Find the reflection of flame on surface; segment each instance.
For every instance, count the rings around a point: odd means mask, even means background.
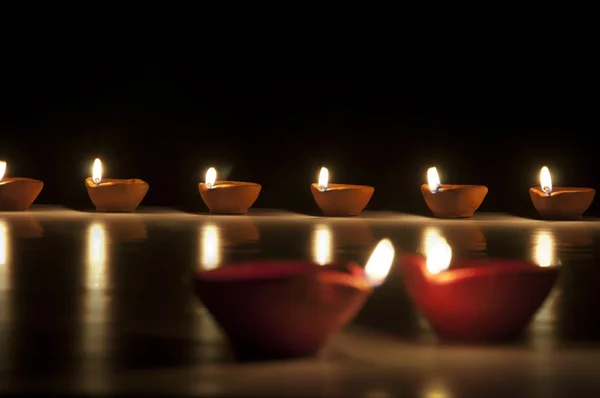
[[[93,165],[92,172],[92,181],[96,184],[100,184],[102,179],[102,164],[100,159],[96,158]]]
[[[207,188],[211,188],[215,185],[217,173],[215,168],[213,167],[212,167],[207,170],[205,178],[205,184]]]
[[[104,226],[99,223],[92,223],[88,229],[88,265],[86,286],[89,288],[103,288],[106,282],[106,232]]]
[[[423,250],[426,257],[427,258],[426,267],[429,273],[433,274],[437,274],[448,269],[450,265],[452,257],[452,249],[445,239],[441,234],[438,229],[431,227],[427,227],[424,231],[424,245]]]
[[[371,255],[364,269],[366,277],[371,286],[378,286],[383,283],[387,276],[393,263],[395,255],[395,250],[390,240],[388,239],[383,239],[378,244]]]
[[[328,187],[329,173],[327,168],[326,167],[322,167],[319,174],[318,183],[318,189],[321,191],[326,191]]]
[[[315,226],[313,234],[313,261],[320,265],[330,264],[333,260],[333,239],[332,232],[329,226],[323,224],[319,224]]]
[[[427,173],[427,177],[429,189],[432,193],[434,193],[438,192],[438,191],[441,186],[441,182],[436,167],[432,167],[428,169]]]
[[[3,221],[0,221],[0,291],[5,290],[9,287],[10,283],[9,279],[10,277],[10,273],[8,261],[9,261],[9,250],[8,246],[9,242],[9,232],[7,224]]]
[[[544,166],[543,166],[540,173],[540,181],[541,189],[544,193],[548,194],[552,193],[552,187],[553,189],[551,175],[548,167]]]
[[[554,235],[551,231],[543,229],[538,231],[534,234],[533,255],[533,261],[541,267],[549,267],[558,263],[556,256],[556,243]]]
[[[5,174],[7,166],[7,163],[4,161],[0,161],[0,181],[2,180]]]
[[[215,224],[206,224],[201,229],[201,265],[203,269],[208,270],[217,268],[221,261],[221,247],[220,230]]]

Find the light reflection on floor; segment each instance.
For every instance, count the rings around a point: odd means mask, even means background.
[[[535,396],[541,377],[534,364],[544,363],[544,379],[555,386],[556,397],[572,383],[564,363],[591,364],[600,357],[600,322],[595,314],[600,297],[600,276],[596,239],[600,234],[600,222],[546,222],[486,214],[467,220],[442,220],[390,213],[369,213],[354,219],[312,217],[285,213],[256,211],[246,216],[215,216],[143,209],[137,214],[100,214],[41,208],[25,213],[0,213],[0,391],[45,391],[43,387],[90,392],[118,392],[190,394],[211,391],[234,396],[245,396],[244,387],[261,396],[295,395],[294,390],[279,381],[288,378],[290,385],[303,385],[302,394],[381,397],[396,396],[399,388],[408,396],[437,397],[463,396],[460,369],[477,372],[476,362],[484,369],[521,382],[522,390]],[[451,249],[452,257],[513,257],[531,260],[540,266],[561,266],[559,281],[521,339],[504,347],[448,347],[436,340],[427,322],[408,300],[400,277],[394,271],[382,287],[378,288],[354,323],[333,339],[318,359],[307,359],[276,365],[232,363],[227,343],[205,308],[193,296],[188,279],[195,270],[216,268],[228,262],[268,256],[279,258],[305,258],[321,264],[336,260],[351,260],[364,264],[377,241],[388,236],[398,251],[427,253],[427,245],[443,240]],[[65,368],[50,378],[39,378],[40,367],[58,360]],[[479,392],[491,388],[500,376],[474,380],[470,387]],[[583,370],[575,379],[584,388],[600,387],[598,378],[588,378]],[[79,327],[79,341],[72,341],[69,327]],[[30,339],[51,336],[52,347]],[[64,304],[52,306],[54,313],[43,313],[52,300]],[[36,333],[20,333],[24,327],[41,329]],[[38,312],[31,310],[31,303],[39,303]]]

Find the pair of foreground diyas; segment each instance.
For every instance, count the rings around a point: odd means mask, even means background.
[[[488,187],[480,185],[459,185],[441,184],[436,168],[432,167],[427,172],[428,184],[421,185],[421,191],[427,205],[432,212],[434,216],[442,218],[462,218],[471,217],[481,204],[488,192]],[[549,169],[545,165],[540,171],[540,188],[532,187],[529,191],[532,202],[541,217],[547,219],[579,219],[591,204],[595,195],[595,190],[591,188],[553,187]]]
[[[377,246],[364,269],[353,262],[322,265],[303,261],[284,261],[260,260],[226,265],[219,268],[198,272],[194,278],[194,288],[199,298],[220,326],[236,351],[241,355],[250,354],[274,357],[293,357],[313,354],[326,344],[328,338],[349,323],[361,309],[375,287],[383,283],[393,263],[394,249],[389,240],[383,240]],[[490,341],[514,337],[522,331],[545,300],[557,279],[558,271],[556,267],[543,268],[527,261],[503,259],[451,259],[451,248],[440,245],[430,248],[427,257],[412,254],[402,255],[399,266],[409,295],[437,333],[443,339],[465,341]]]

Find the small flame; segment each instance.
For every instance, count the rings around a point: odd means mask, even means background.
[[[388,239],[383,239],[378,244],[371,255],[365,267],[365,274],[371,286],[378,286],[382,284],[386,278],[392,266],[395,255],[395,250],[390,240]]]
[[[332,232],[329,226],[322,224],[320,224],[315,227],[313,238],[313,257],[315,262],[320,265],[323,265],[331,263],[333,259],[333,241]]]
[[[429,228],[425,230],[425,242],[426,268],[429,273],[433,274],[437,274],[448,269],[450,265],[452,257],[452,249],[443,236],[434,228]]]
[[[544,166],[543,166],[540,173],[540,182],[542,191],[548,195],[552,193],[552,181],[550,172],[548,167]]]
[[[437,171],[436,167],[432,167],[428,169],[427,174],[429,189],[433,194],[437,193],[441,186],[439,175]]]
[[[214,187],[216,180],[217,173],[215,168],[211,166],[206,173],[205,181],[205,185],[210,189]]]
[[[328,170],[326,167],[322,167],[320,171],[319,177],[318,180],[318,189],[323,192],[327,190],[328,186],[329,174]]]
[[[533,252],[534,262],[536,263],[541,267],[549,267],[557,264],[558,262],[556,258],[556,244],[554,236],[552,232],[548,230],[541,230],[536,233],[534,240],[534,254]]]
[[[96,158],[93,165],[92,174],[92,181],[96,184],[100,184],[102,180],[102,163],[100,159]]]
[[[6,169],[7,165],[8,164],[4,161],[0,161],[0,181],[2,180],[5,174]]]

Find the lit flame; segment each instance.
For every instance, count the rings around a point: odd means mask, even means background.
[[[217,173],[215,168],[211,166],[206,173],[205,181],[205,185],[210,189],[214,187],[216,180]]]
[[[395,254],[395,250],[390,240],[388,239],[383,239],[378,244],[371,255],[364,269],[367,279],[371,286],[378,286],[382,284],[387,276],[393,263]]]
[[[202,268],[208,270],[217,268],[221,261],[221,245],[220,232],[217,226],[212,224],[208,224],[202,227],[202,241],[201,248],[202,246],[201,262]]]
[[[543,192],[549,195],[552,191],[552,181],[550,172],[548,167],[544,166],[543,166],[540,173],[540,182],[541,188]]]
[[[92,288],[103,288],[106,282],[106,253],[107,249],[106,240],[106,232],[104,226],[99,223],[92,223],[88,230],[88,265],[89,267],[87,275],[87,287]]]
[[[432,193],[437,193],[441,186],[439,175],[437,171],[436,167],[432,167],[428,169],[427,174],[429,189]]]
[[[96,158],[93,165],[92,174],[92,181],[96,184],[100,184],[102,179],[102,164],[100,159]]]
[[[316,263],[320,265],[323,265],[331,263],[333,259],[333,242],[331,229],[326,225],[320,224],[315,227],[313,238],[313,258]]]
[[[0,181],[2,180],[6,171],[7,163],[4,161],[0,161]]]
[[[535,240],[533,248],[533,256],[534,262],[538,264],[541,267],[548,267],[557,264],[555,239],[553,233],[548,230],[539,230],[535,236]]]
[[[448,269],[450,265],[452,257],[452,249],[445,239],[436,228],[427,228],[425,231],[425,247],[424,249],[427,260],[426,261],[426,268],[429,273],[433,274],[437,274]]]
[[[318,180],[318,189],[323,192],[327,190],[328,186],[329,174],[328,170],[326,167],[322,167],[320,171],[319,177]]]

